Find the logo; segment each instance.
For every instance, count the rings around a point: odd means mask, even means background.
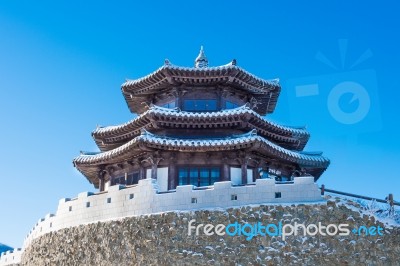
[[[213,225],[213,224],[196,224],[196,219],[191,219],[188,224],[188,235],[191,236],[193,232],[197,236],[201,234],[211,236],[215,234],[221,236],[227,235],[232,237],[237,236],[244,236],[249,241],[257,236],[265,237],[280,236],[284,240],[289,236],[296,236],[300,235],[305,236],[316,236],[317,234],[323,236],[346,236],[351,234],[368,236],[383,235],[383,228],[379,226],[369,226],[371,227],[361,226],[350,231],[349,224],[332,224],[324,225],[320,222],[317,224],[307,224],[294,222],[294,225],[290,224],[283,224],[282,221],[277,224],[271,223],[265,225],[261,222],[253,223],[237,223],[239,222],[231,223],[226,225],[222,224]]]
[[[325,125],[317,130],[324,131],[324,136],[337,136],[356,135],[361,133],[377,131],[381,129],[381,117],[380,113],[376,72],[372,69],[368,69],[356,70],[357,67],[373,56],[372,52],[369,48],[359,56],[354,62],[350,63],[346,62],[347,48],[348,40],[339,40],[339,46],[341,67],[337,66],[321,52],[317,53],[315,59],[334,70],[331,74],[325,75],[304,77],[295,79],[288,80],[285,85],[288,91],[288,98],[292,123],[304,125],[310,125],[310,132],[313,126]]]

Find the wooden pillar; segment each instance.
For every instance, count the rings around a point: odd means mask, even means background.
[[[268,178],[270,178],[269,173],[269,167],[267,164],[267,167],[266,165],[264,169],[263,167],[263,171],[266,171]]]
[[[176,155],[172,155],[169,160],[168,175],[168,190],[175,189],[177,185],[177,176],[176,159]]]
[[[139,180],[147,178],[145,177],[146,173],[146,170],[142,162],[140,162],[139,165],[139,178],[138,178]]]
[[[394,199],[393,194],[389,194],[388,199],[390,210],[389,208],[389,213],[390,215],[394,215]]]
[[[157,164],[153,162],[151,166],[151,178],[153,179],[157,179]]]
[[[258,179],[260,179],[260,174],[258,170],[258,167],[254,167],[256,168],[253,168],[253,182],[254,182]]]
[[[247,171],[248,161],[248,157],[244,157],[242,158],[241,159],[241,170],[242,180],[242,184],[247,184]]]
[[[222,163],[222,180],[220,181],[227,181],[231,180],[229,170],[228,158],[225,157],[222,161],[223,165]]]
[[[176,91],[175,96],[176,94],[176,107],[177,107],[182,110],[184,109],[183,102],[184,102],[183,99],[184,96],[187,91],[184,89],[178,88]]]
[[[389,198],[388,196],[390,206],[393,206],[394,204],[393,194],[389,194]]]
[[[174,189],[177,187],[177,172],[176,165],[174,164],[170,164],[168,170],[168,188],[169,190]]]
[[[105,181],[104,177],[105,173],[104,170],[99,170],[98,174],[99,182],[99,188],[100,192],[104,191],[105,189]]]
[[[105,185],[104,178],[100,178],[99,181],[99,188],[100,192],[104,191],[105,189]]]
[[[151,178],[153,179],[157,179],[157,167],[159,163],[163,158],[154,156],[151,156],[144,160],[150,163],[151,165]]]
[[[257,181],[256,180],[256,179],[260,179],[261,178],[260,175],[259,169],[261,165],[261,161],[259,160],[255,160],[255,167],[253,169],[253,182]]]
[[[217,110],[221,110],[225,108],[223,108],[222,97],[222,92],[221,88],[216,87],[217,101]]]

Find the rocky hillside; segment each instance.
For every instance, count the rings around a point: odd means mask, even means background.
[[[328,203],[307,205],[302,204],[285,206],[273,205],[246,206],[238,208],[163,213],[136,217],[129,217],[121,220],[95,223],[53,232],[36,239],[25,251],[22,258],[22,265],[208,265],[361,265],[399,265],[400,243],[400,226],[376,219],[375,215],[369,215],[367,210],[357,203],[337,198],[329,198]],[[293,225],[303,223],[307,226],[321,222],[321,226],[347,224],[335,233],[335,226],[330,226],[328,231],[321,230],[325,235],[320,234],[304,236],[301,232],[298,236],[288,235],[283,239],[282,235],[276,235],[275,229],[280,230],[280,226],[287,224]],[[236,233],[236,236],[218,235],[217,224],[234,224],[230,228],[230,234]],[[199,227],[199,236],[195,235],[197,229],[192,229],[189,236],[188,228],[190,220],[195,220],[191,225],[195,228],[200,224],[213,224],[207,230],[208,236],[203,225]],[[249,226],[238,235],[240,225],[249,224],[253,226],[259,222],[264,226],[269,224],[263,231]],[[284,231],[288,234],[291,229],[288,225]],[[316,230],[307,227],[311,235]],[[339,235],[339,233],[349,233],[346,235]],[[251,234],[258,231],[259,235]]]

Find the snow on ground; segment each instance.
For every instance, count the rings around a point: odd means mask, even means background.
[[[389,204],[383,203],[379,203],[373,200],[372,201],[359,199],[352,197],[345,196],[332,193],[325,193],[325,199],[336,202],[337,205],[343,205],[349,209],[356,212],[360,213],[360,215],[366,215],[373,216],[377,220],[383,223],[388,227],[400,227],[400,207],[394,206],[393,212],[391,212]],[[348,219],[355,219],[351,215]]]

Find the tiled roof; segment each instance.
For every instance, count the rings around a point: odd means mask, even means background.
[[[74,164],[79,168],[80,165],[92,165],[108,163],[122,159],[132,150],[139,150],[142,145],[149,148],[154,148],[160,150],[168,150],[188,152],[192,151],[196,151],[200,148],[207,151],[212,151],[235,150],[256,146],[265,153],[277,156],[285,160],[307,166],[311,166],[325,168],[329,165],[329,160],[321,155],[306,154],[288,150],[281,147],[257,135],[255,131],[245,134],[226,138],[214,139],[183,139],[158,136],[145,131],[139,136],[135,138],[123,145],[115,149],[95,155],[81,155],[74,159]]]
[[[122,84],[122,92],[129,107],[132,112],[140,113],[143,108],[140,104],[146,95],[157,92],[162,89],[180,84],[202,86],[222,84],[226,84],[233,88],[236,88],[250,92],[254,97],[260,101],[259,112],[263,114],[273,112],[281,89],[278,79],[272,80],[265,80],[258,77],[235,65],[230,64],[216,67],[204,67],[200,68],[175,66],[176,65],[166,64],[147,76],[133,80],[129,80]]]
[[[250,124],[257,128],[262,129],[262,133],[274,139],[290,143],[291,142],[297,145],[294,149],[302,150],[307,142],[309,134],[304,127],[292,127],[280,125],[261,116],[246,105],[233,109],[214,112],[191,112],[181,111],[177,108],[173,109],[164,108],[153,105],[149,110],[137,117],[127,123],[115,126],[100,127],[93,131],[92,135],[96,141],[101,150],[107,150],[107,144],[124,140],[128,140],[139,134],[140,129],[145,128],[151,124],[151,121],[163,119],[161,117],[167,117],[173,121],[188,121],[186,120],[208,123],[212,121],[219,121],[231,122],[240,119],[238,116],[248,115]]]
[[[151,88],[164,81],[168,81],[167,77],[175,77],[184,79],[185,76],[195,78],[199,78],[198,83],[209,81],[218,78],[224,78],[229,79],[229,77],[239,79],[243,84],[247,84],[253,87],[254,92],[263,93],[280,88],[279,81],[278,79],[270,80],[261,79],[240,67],[232,64],[214,67],[207,67],[201,68],[177,66],[170,64],[168,64],[161,67],[148,75],[138,79],[132,80],[128,80],[122,84],[122,89],[129,89],[133,94],[137,94],[146,87]],[[132,90],[137,89],[139,90]]]

